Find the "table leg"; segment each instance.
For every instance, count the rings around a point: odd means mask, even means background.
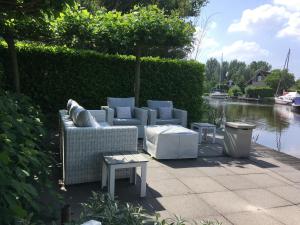
[[[102,190],[107,184],[107,167],[105,162],[103,160],[102,171],[102,177],[101,182],[102,182],[101,186]]]
[[[142,163],[141,168],[141,192],[140,196],[143,197],[147,196],[146,195],[146,184],[147,168],[147,163]]]
[[[136,168],[134,167],[132,168],[130,168],[130,183],[132,184],[136,184]]]
[[[198,130],[199,134],[199,142],[201,145],[202,141],[202,128],[199,128],[199,132]]]
[[[214,126],[213,131],[213,143],[215,143],[216,132],[216,128]]]
[[[115,183],[115,168],[113,166],[109,166],[109,175],[108,190],[112,200],[114,199],[114,195]]]

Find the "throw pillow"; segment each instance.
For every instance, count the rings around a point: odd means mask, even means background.
[[[67,103],[67,110],[69,114],[69,112],[73,102],[75,101],[71,99],[69,99]]]
[[[159,118],[162,119],[172,119],[172,108],[170,107],[159,107],[158,110],[159,114]]]
[[[122,119],[131,119],[132,117],[131,112],[131,108],[129,107],[116,107],[117,114],[117,118]]]
[[[75,120],[75,125],[79,127],[100,127],[98,123],[97,123],[95,119],[88,110],[82,109],[78,114]]]
[[[70,111],[70,115],[69,115],[73,122],[75,122],[76,119],[80,111],[84,110],[85,109],[81,106],[79,105],[75,105],[71,107]]]

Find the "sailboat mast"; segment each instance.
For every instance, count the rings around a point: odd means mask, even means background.
[[[222,75],[223,61],[223,52],[221,58],[220,72],[219,84],[219,88],[221,89]]]
[[[285,60],[285,62],[283,68],[283,72],[288,72],[289,65],[290,53],[291,52],[290,48],[289,48],[287,56]],[[280,80],[279,80],[276,92],[276,96],[278,96],[278,93],[282,79],[283,77],[281,76]]]

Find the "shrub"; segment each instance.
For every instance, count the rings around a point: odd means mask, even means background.
[[[34,106],[29,98],[24,96],[11,95],[3,92],[0,96],[0,181],[0,224],[16,224],[18,220],[30,217],[34,214],[39,216],[43,207],[40,203],[40,194],[49,186],[49,177],[50,171],[48,167],[51,161],[49,157],[41,147],[42,140],[45,133],[41,119],[41,114],[37,107]]]
[[[245,88],[245,92],[247,97],[256,98],[272,97],[273,96],[273,92],[272,88],[265,86],[254,86],[250,85]]]
[[[79,225],[85,222],[90,220],[94,220],[101,221],[102,224],[117,225],[123,224],[130,225],[140,225],[144,224],[153,225],[185,225],[189,224],[187,221],[179,217],[164,219],[160,221],[158,213],[155,218],[147,213],[142,207],[138,206],[134,206],[129,203],[123,204],[110,198],[109,195],[103,194],[100,192],[93,192],[91,197],[86,203],[82,203],[83,210],[78,220],[72,222],[68,225]],[[222,225],[217,221],[203,221],[201,222],[192,224],[199,225]]]
[[[233,96],[238,97],[236,96],[242,95],[242,92],[239,86],[235,85],[231,87],[228,92],[228,95],[232,97]]]
[[[57,112],[58,109],[65,108],[66,103],[69,98],[75,99],[86,107],[91,108],[98,108],[102,105],[106,105],[106,97],[111,96],[121,97],[134,96],[134,72],[135,60],[134,56],[104,55],[92,51],[76,50],[61,47],[47,46],[35,44],[17,44],[21,83],[21,92],[29,96],[39,104],[45,112]],[[162,99],[173,100],[176,107],[186,109],[189,113],[189,120],[197,120],[201,117],[202,89],[204,66],[198,62],[182,60],[175,60],[155,58],[143,58],[141,65],[141,94],[140,99],[141,105],[145,105],[147,99]],[[7,52],[5,46],[0,47],[0,62],[8,62],[5,59]]]

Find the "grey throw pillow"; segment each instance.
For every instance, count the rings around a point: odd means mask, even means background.
[[[159,114],[159,118],[162,119],[172,119],[172,108],[170,107],[159,107],[158,110]]]
[[[122,119],[131,119],[132,117],[131,111],[131,107],[116,107],[117,114],[117,118]]]
[[[72,106],[70,110],[70,114],[69,115],[73,122],[75,122],[76,118],[80,111],[84,110],[85,109],[81,106],[79,105],[75,105],[73,106]]]
[[[79,112],[75,120],[75,125],[79,127],[100,127],[100,126],[96,121],[95,119],[88,110],[82,109],[84,110],[79,111]]]

